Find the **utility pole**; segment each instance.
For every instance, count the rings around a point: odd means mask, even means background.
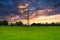
[[[29,28],[29,19],[30,21],[29,16],[29,10],[30,12],[29,7],[28,5],[27,9],[28,7],[27,16],[27,25]],[[28,4],[30,4],[29,2]]]
[[[29,26],[29,11],[28,9],[27,18],[27,26]]]

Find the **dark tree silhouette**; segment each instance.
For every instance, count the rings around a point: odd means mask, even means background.
[[[36,26],[36,23],[32,23],[31,26]]]
[[[24,25],[23,24],[20,20],[20,23],[19,21],[20,25]]]
[[[4,20],[2,21],[3,25],[7,26],[8,25],[8,21],[6,20]]]
[[[15,26],[15,24],[13,23],[11,23],[10,26]]]
[[[56,25],[54,24],[56,23],[51,23],[52,26]]]
[[[42,26],[42,24],[40,23],[32,23],[31,26]]]
[[[0,21],[0,25],[3,25],[2,21]]]
[[[20,22],[16,22],[16,25],[19,26],[23,26],[23,24],[20,20]]]

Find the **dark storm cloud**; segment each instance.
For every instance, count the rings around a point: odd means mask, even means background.
[[[11,16],[12,14],[15,15],[16,14],[21,16],[19,12],[17,11],[20,10],[16,7],[21,4],[22,4],[22,5],[27,3],[30,2],[29,8],[31,8],[29,9],[34,11],[37,10],[42,10],[50,8],[54,8],[55,9],[52,13],[51,11],[49,15],[56,14],[60,13],[59,9],[60,11],[59,7],[60,9],[60,0],[0,0],[0,17],[1,15],[0,19],[2,16],[2,20],[4,18],[6,18],[6,16]],[[25,15],[24,13],[23,17]],[[32,13],[31,12],[31,14],[32,14]]]
[[[0,15],[10,15],[11,13],[15,13],[13,14],[18,13],[17,10],[18,10],[16,6],[18,5],[16,0],[16,3],[15,0],[14,1],[12,0],[0,0]]]

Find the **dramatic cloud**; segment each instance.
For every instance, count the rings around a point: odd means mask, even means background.
[[[23,20],[26,20],[24,23],[27,21],[27,17],[28,15],[27,15],[29,13],[29,19],[32,20],[34,19],[34,20],[38,20],[37,18],[39,18],[39,20],[42,20],[40,18],[43,18],[42,16],[44,16],[45,18],[47,18],[47,17],[50,18],[50,16],[53,17],[52,15],[54,15],[54,18],[55,18],[55,16],[59,14],[60,15],[60,0],[0,0],[0,20],[4,20],[4,19],[8,20],[9,22],[23,21]],[[34,22],[34,21],[31,21],[31,23]],[[37,21],[35,21],[36,23]],[[54,19],[54,20],[56,20]],[[57,17],[58,18],[58,17]],[[46,19],[47,20],[47,19]],[[60,19],[59,19],[60,20]],[[42,22],[42,21],[41,22]],[[49,22],[50,22],[50,21]]]

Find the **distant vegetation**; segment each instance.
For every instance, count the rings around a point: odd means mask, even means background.
[[[0,21],[0,25],[8,26],[6,25],[8,25],[8,21],[6,20],[2,20],[4,21]]]
[[[32,23],[31,26],[60,26],[60,23],[53,23],[49,24],[47,23],[43,24],[39,23]]]
[[[2,20],[4,21],[0,21],[0,26],[27,26],[26,24],[24,25],[21,21],[14,23],[12,23],[9,25],[7,20]],[[30,25],[29,26],[60,26],[60,23],[55,23],[47,24],[49,23],[44,24],[38,23],[33,23]]]

